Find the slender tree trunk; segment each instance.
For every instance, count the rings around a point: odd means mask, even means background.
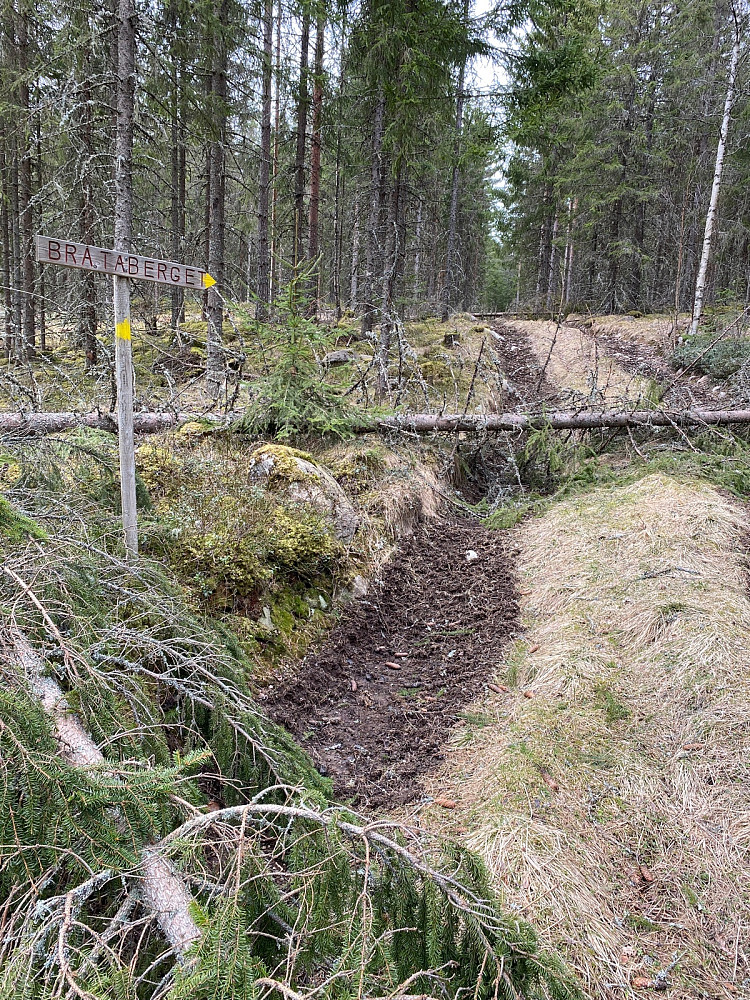
[[[20,225],[19,194],[19,177],[18,148],[16,138],[12,133],[11,138],[11,181],[10,204],[12,253],[13,265],[12,283],[14,346],[14,355],[19,362],[23,359],[24,353],[23,328],[23,304],[22,245]]]
[[[401,240],[402,236],[401,214],[403,167],[399,167],[397,175],[393,181],[389,201],[386,225],[386,244],[381,292],[381,317],[378,353],[378,397],[382,400],[388,395],[388,366],[395,316],[395,296],[400,270],[400,260],[402,256]]]
[[[210,148],[210,204],[208,269],[216,284],[208,289],[207,321],[207,380],[209,391],[214,398],[218,396],[224,376],[223,331],[223,302],[225,259],[225,155],[227,120],[227,45],[226,32],[228,17],[228,0],[214,0],[214,18],[216,27],[213,38],[212,67],[212,108],[215,132]]]
[[[29,65],[28,15],[21,6],[18,18],[18,50],[20,125],[19,132],[21,139],[19,151],[19,228],[22,265],[23,317],[23,343],[26,356],[33,357],[35,353],[36,338],[35,323],[32,199],[32,162],[30,93],[28,77]]]
[[[274,65],[275,82],[274,105],[274,130],[273,153],[272,190],[271,221],[271,260],[270,299],[271,303],[275,302],[278,292],[279,277],[278,248],[279,242],[277,216],[278,188],[280,111],[281,39],[282,6],[279,0],[276,22],[275,56]]]
[[[170,215],[170,244],[172,260],[182,260],[182,241],[184,222],[184,152],[182,116],[182,86],[181,57],[178,50],[178,16],[176,0],[170,0],[168,12],[171,48],[170,58],[171,83],[170,108],[171,157]],[[176,333],[184,313],[184,289],[175,285],[171,290],[171,330]]]
[[[569,212],[566,241],[563,288],[563,303],[568,303],[570,299],[573,273],[574,249],[573,231],[578,202],[578,198],[571,198],[569,205]]]
[[[42,352],[46,352],[46,308],[45,285],[45,268],[41,263],[38,268],[37,296],[38,312],[39,345]],[[37,191],[41,192],[44,186],[43,175],[43,167],[41,137],[41,112],[37,117],[36,144],[36,177]],[[41,98],[37,92],[37,103],[41,106]]]
[[[457,86],[456,117],[450,209],[446,261],[446,271],[442,299],[441,318],[444,323],[448,318],[449,310],[455,296],[457,262],[456,256],[458,206],[461,180],[460,159],[463,127],[464,95],[464,84],[466,65],[465,59],[460,66]],[[464,0],[464,21],[468,22],[470,5],[469,0]]]
[[[317,261],[319,253],[319,220],[321,181],[321,134],[323,99],[323,66],[325,19],[319,15],[316,26],[316,41],[314,59],[313,110],[311,141],[310,174],[309,237],[309,259],[313,264]],[[317,316],[320,293],[320,265],[311,277],[311,312]]]
[[[424,205],[421,197],[418,201],[414,244],[415,248],[414,255],[413,286],[413,294],[415,303],[419,304],[421,297],[421,268],[422,246],[422,230]]]
[[[555,293],[557,274],[557,261],[558,253],[557,238],[559,222],[559,214],[556,209],[553,223],[551,241],[550,260],[546,296],[545,308],[548,313],[552,312],[554,293]]]
[[[360,193],[358,188],[355,194],[353,213],[352,244],[349,307],[355,313],[358,305],[359,277],[360,257]]]
[[[257,319],[263,320],[267,319],[271,293],[270,284],[271,259],[270,254],[269,225],[269,209],[271,158],[272,77],[273,71],[273,0],[264,0],[263,19],[262,105],[261,114],[261,143],[259,173],[258,209],[257,313]]]
[[[343,240],[342,209],[345,193],[345,178],[342,172],[342,126],[343,102],[345,83],[345,75],[347,67],[343,51],[340,57],[338,88],[335,169],[334,235],[334,254],[332,274],[332,288],[337,322],[342,317],[342,284]]]
[[[376,310],[374,301],[375,293],[375,272],[379,234],[380,198],[383,170],[382,156],[385,104],[385,98],[381,89],[377,99],[373,121],[372,140],[369,216],[368,220],[366,258],[363,297],[362,334],[368,333],[373,329]]]
[[[716,156],[714,174],[709,206],[706,218],[702,251],[696,283],[690,334],[696,335],[700,323],[705,295],[706,279],[717,212],[728,133],[734,99],[736,74],[740,51],[741,32],[736,9],[733,5],[733,13],[735,29],[735,37],[730,60],[725,103]]]
[[[81,242],[88,244],[96,244],[95,234],[92,173],[95,154],[93,144],[93,121],[91,83],[91,68],[89,54],[87,50],[82,53],[80,107],[80,140],[82,155],[80,182],[80,196]],[[93,271],[80,271],[81,305],[78,330],[79,340],[84,351],[87,371],[97,364],[97,277]]]
[[[294,199],[294,226],[292,264],[296,271],[303,258],[305,241],[304,232],[305,159],[307,140],[307,125],[309,100],[308,89],[308,73],[310,18],[308,7],[306,5],[303,12],[300,54],[299,89],[297,112]]]

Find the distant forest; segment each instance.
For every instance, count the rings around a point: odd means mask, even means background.
[[[691,309],[734,54],[734,74],[725,161],[706,288],[708,300],[747,300],[750,293],[750,124],[747,5],[705,0],[515,3],[478,8],[468,0],[408,0],[352,3],[155,0],[136,7],[133,251],[204,266],[215,276],[224,299],[253,303],[258,319],[265,318],[291,281],[306,295],[312,312],[359,315],[365,333],[395,317],[519,306],[543,312]],[[95,359],[97,339],[110,325],[109,285],[86,273],[38,267],[31,238],[38,232],[108,247],[113,236],[117,50],[116,3],[5,1],[0,42],[0,233],[6,354],[17,357],[43,347],[51,316]],[[169,311],[176,329],[185,311],[184,291],[174,288],[150,312]]]

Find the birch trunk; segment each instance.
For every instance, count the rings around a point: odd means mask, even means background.
[[[740,50],[740,31],[737,13],[733,5],[733,14],[735,25],[735,37],[730,60],[725,103],[715,163],[715,167],[709,206],[706,218],[702,251],[696,283],[692,319],[690,330],[691,337],[697,333],[702,313],[705,295],[706,279],[717,212],[728,133],[734,99],[736,74]]]

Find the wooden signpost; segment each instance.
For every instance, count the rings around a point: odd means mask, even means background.
[[[39,262],[92,271],[114,277],[115,358],[118,412],[118,429],[123,527],[127,561],[135,561],[138,551],[133,413],[133,376],[129,282],[134,279],[203,290],[215,284],[215,280],[204,270],[178,263],[37,235],[36,240],[36,258]]]

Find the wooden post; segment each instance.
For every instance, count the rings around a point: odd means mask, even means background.
[[[117,392],[119,454],[120,466],[122,519],[125,537],[126,559],[132,563],[137,559],[138,551],[133,407],[134,385],[134,372],[132,358],[130,307],[130,284],[128,278],[114,276],[115,361]]]

